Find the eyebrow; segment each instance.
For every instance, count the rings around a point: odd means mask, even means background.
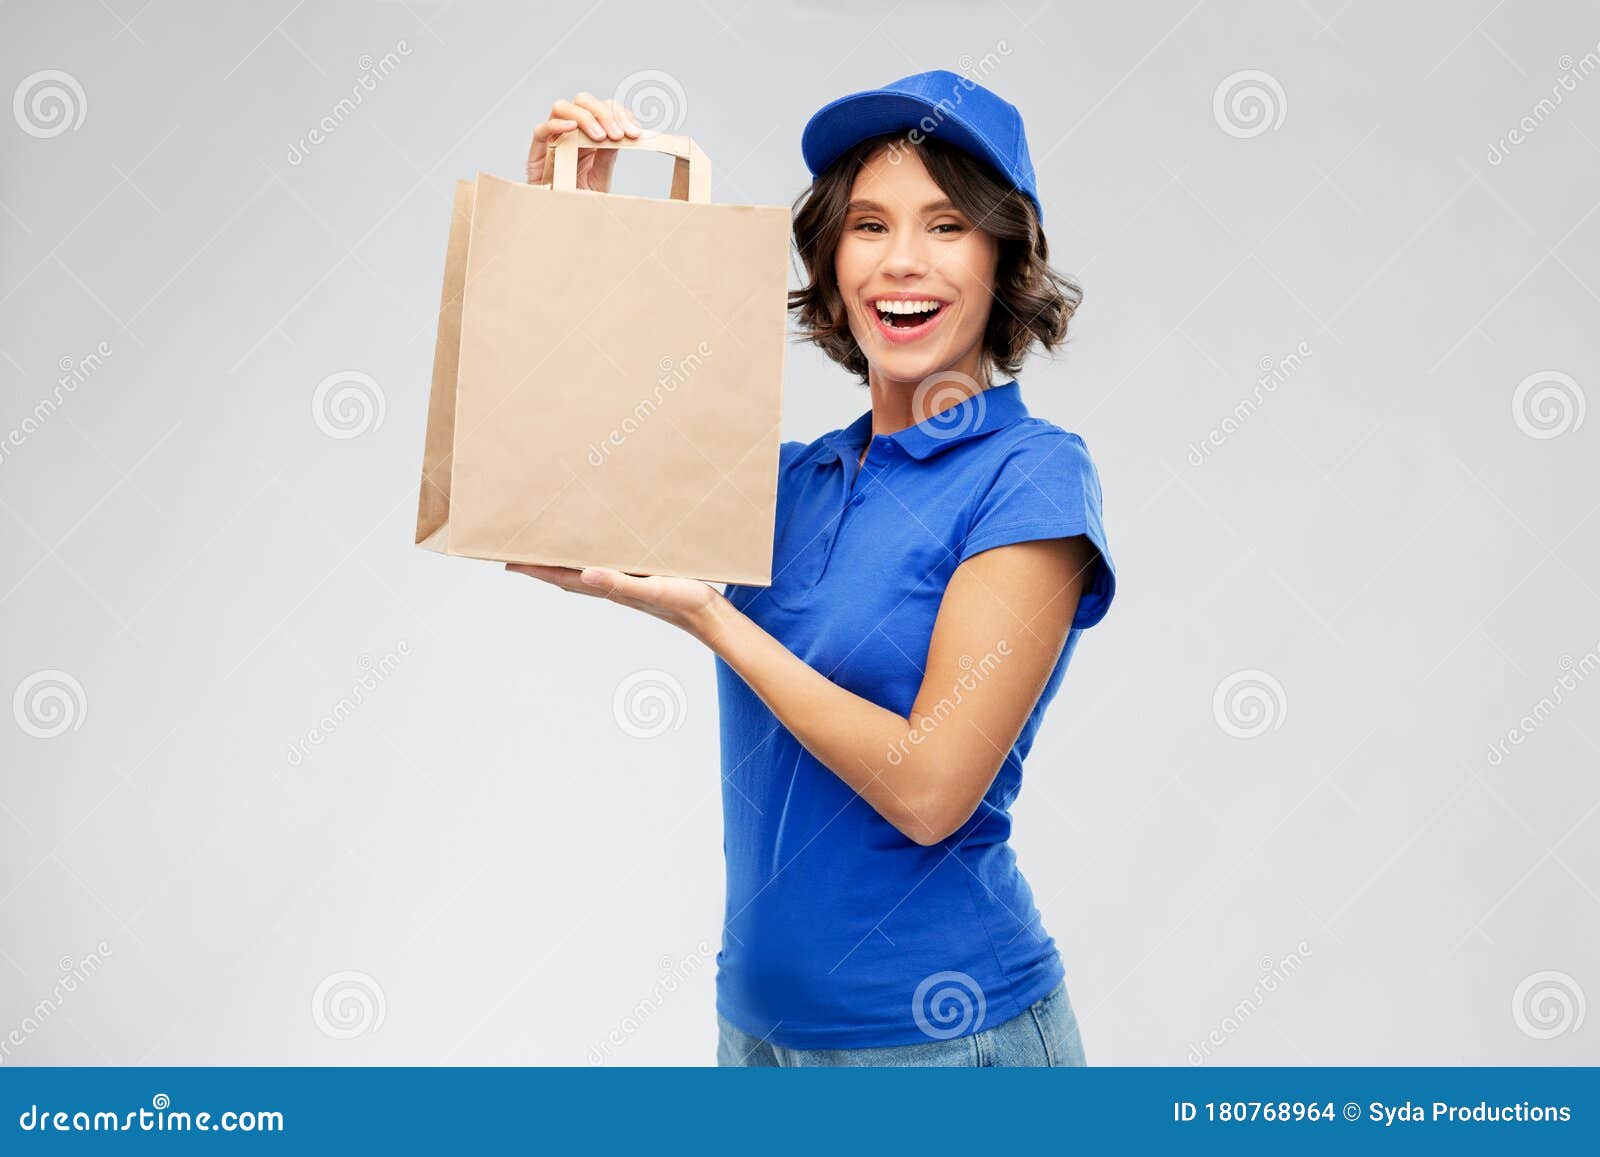
[[[846,212],[869,211],[882,212],[886,211],[884,206],[877,202],[869,200],[853,200],[847,206]],[[957,206],[947,198],[930,202],[922,206],[921,212],[926,213],[948,210],[957,210]]]

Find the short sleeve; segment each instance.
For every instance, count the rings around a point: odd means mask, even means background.
[[[1078,436],[1052,427],[1036,432],[1008,449],[991,487],[977,501],[958,558],[959,562],[989,549],[1018,542],[1084,535],[1099,552],[1092,573],[1084,586],[1072,628],[1092,627],[1104,617],[1115,594],[1115,571],[1103,525],[1101,488],[1097,470],[1083,441]]]

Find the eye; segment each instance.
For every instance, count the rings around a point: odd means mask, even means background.
[[[964,231],[964,226],[957,223],[943,223],[934,227],[936,232],[940,230],[949,229],[958,232]]]
[[[854,231],[872,230],[876,229],[880,230],[884,228],[880,223],[873,221],[864,221],[854,225]]]

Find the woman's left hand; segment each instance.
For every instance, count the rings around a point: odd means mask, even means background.
[[[703,639],[719,602],[725,597],[704,581],[667,576],[640,576],[601,567],[575,568],[534,564],[506,563],[506,569],[550,583],[568,591],[606,599],[643,611]]]

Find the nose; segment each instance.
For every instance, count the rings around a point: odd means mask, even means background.
[[[930,268],[927,246],[928,242],[922,230],[914,226],[909,228],[896,228],[893,232],[883,260],[883,271],[891,277],[904,278],[925,274]]]

